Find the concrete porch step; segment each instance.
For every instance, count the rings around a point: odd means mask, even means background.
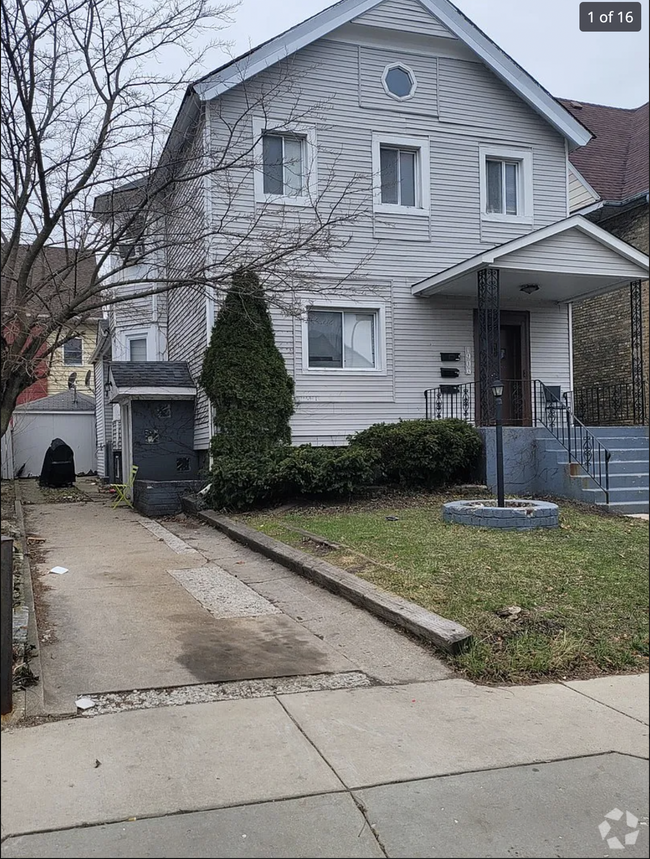
[[[610,489],[623,488],[638,488],[648,487],[649,483],[649,475],[647,469],[645,472],[617,473],[610,472],[609,479]]]
[[[598,437],[635,437],[648,439],[649,435],[649,431],[648,427],[634,426],[610,427],[596,427],[590,426],[586,428],[594,435]]]
[[[643,447],[616,448],[607,446],[607,448],[611,454],[611,458],[610,462],[620,462],[628,460],[644,461],[647,462],[650,458],[650,452],[647,446]]]
[[[647,485],[643,487],[628,488],[628,487],[610,488],[609,494],[610,504],[630,502],[631,503],[642,502],[648,505],[649,499],[649,489]],[[599,488],[590,488],[582,490],[586,501],[588,501],[590,496],[599,497],[603,491]]]
[[[643,513],[649,513],[649,503],[647,502],[609,502],[608,509],[624,515]],[[600,502],[596,502],[600,506],[605,506]]]

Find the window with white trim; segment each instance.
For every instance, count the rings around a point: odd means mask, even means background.
[[[417,192],[418,150],[384,146],[380,146],[381,190],[381,203],[415,207],[417,199]]]
[[[147,362],[147,337],[134,337],[128,339],[129,355],[129,361],[134,362]]]
[[[81,338],[72,338],[63,345],[63,359],[64,365],[79,366],[83,364],[83,344]]]
[[[516,215],[520,213],[518,204],[519,192],[519,180],[520,162],[516,161],[497,160],[488,158],[486,162],[486,212],[503,214]]]
[[[316,155],[316,132],[313,127],[279,123],[273,126],[261,119],[253,118],[253,132],[256,142],[254,180],[255,198],[257,202],[272,203],[287,205],[310,206],[318,191]]]
[[[374,210],[396,213],[429,214],[429,139],[374,135],[373,143]]]
[[[373,370],[379,368],[378,347],[379,321],[379,310],[362,308],[345,310],[325,308],[309,308],[307,316],[307,330],[308,368],[324,370]]]
[[[296,134],[285,134],[265,133],[262,137],[262,154],[263,188],[265,195],[292,197],[303,197],[306,190],[305,164],[306,160],[306,137]]]
[[[417,82],[415,75],[411,69],[402,63],[393,63],[386,66],[382,75],[382,84],[387,94],[396,99],[402,101],[409,99],[414,95],[417,87]]]
[[[522,221],[532,221],[532,152],[528,150],[517,150],[506,147],[481,146],[480,150],[481,214],[485,220]]]

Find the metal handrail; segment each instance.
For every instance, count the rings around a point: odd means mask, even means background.
[[[575,415],[568,404],[568,398],[558,398],[542,381],[534,380],[533,413],[534,426],[544,426],[569,453],[569,463],[574,462],[580,466],[605,493],[607,503],[609,503],[609,464],[612,454],[597,438]]]

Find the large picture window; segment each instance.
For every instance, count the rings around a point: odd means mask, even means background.
[[[324,369],[329,370],[350,369],[365,370],[378,368],[377,338],[378,334],[378,311],[362,309],[356,310],[309,309],[307,319],[308,341],[308,368],[313,369]]]

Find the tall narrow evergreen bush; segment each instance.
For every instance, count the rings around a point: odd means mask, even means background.
[[[214,407],[217,432],[212,441],[213,455],[253,453],[290,443],[291,435],[289,422],[294,410],[294,383],[287,371],[284,360],[275,343],[273,328],[263,289],[254,271],[241,269],[233,277],[232,284],[216,317],[209,346],[205,353],[200,382]]]

